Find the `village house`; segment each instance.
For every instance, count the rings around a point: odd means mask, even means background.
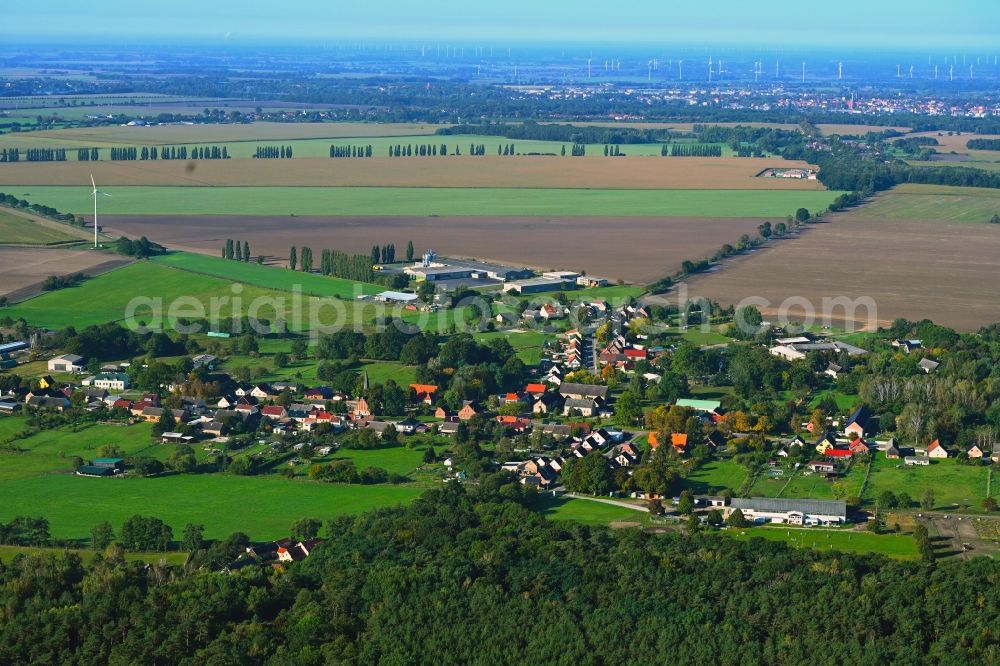
[[[967,457],[971,459],[981,459],[984,457],[984,453],[981,448],[976,445],[972,445],[967,451]]]
[[[560,395],[567,399],[583,400],[588,399],[593,400],[606,398],[608,389],[607,386],[597,385],[592,385],[566,382],[561,384],[558,391]]]
[[[925,358],[918,362],[918,367],[926,374],[930,374],[938,368],[940,364],[937,362],[930,359]]]
[[[846,435],[854,434],[862,438],[868,434],[871,427],[872,415],[867,406],[862,405],[851,415],[844,430]]]
[[[600,405],[594,399],[577,399],[571,398],[565,400],[563,404],[563,416],[578,415],[587,418],[594,416]]]
[[[480,413],[480,411],[472,401],[465,401],[462,408],[457,413],[459,420],[466,421],[471,419]]]
[[[417,401],[429,405],[433,404],[434,396],[438,389],[437,385],[421,384],[413,383],[415,384],[410,384],[410,388],[413,389],[416,394]]]
[[[939,440],[935,439],[926,449],[926,455],[928,458],[939,459],[945,459],[949,457],[947,450],[940,444]]]

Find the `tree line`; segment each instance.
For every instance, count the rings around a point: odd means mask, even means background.
[[[251,257],[249,244],[246,240],[241,244],[238,240],[228,239],[227,240],[221,252],[221,258],[225,259],[245,262],[249,262]]]
[[[1000,139],[992,139],[978,138],[969,140],[966,145],[969,150],[974,150],[1000,151]]]
[[[429,490],[410,506],[339,517],[299,519],[289,533],[297,539],[325,537],[305,561],[286,564],[284,574],[263,566],[227,567],[250,543],[242,532],[209,543],[197,526],[184,530],[184,543],[192,552],[190,567],[128,562],[114,540],[87,565],[74,553],[36,554],[12,558],[0,571],[0,662],[7,663],[374,663],[453,663],[457,654],[470,663],[663,663],[665,650],[678,664],[813,663],[818,653],[835,663],[993,663],[998,659],[994,629],[1000,621],[1000,587],[984,583],[1000,576],[1000,564],[988,558],[932,564],[791,547],[763,539],[741,541],[696,532],[657,534],[546,520],[541,499],[510,475],[496,473],[477,485],[451,483]],[[163,543],[168,530],[141,516],[122,528],[121,545]],[[817,599],[823,599],[823,614],[838,621],[802,621],[816,615]],[[43,525],[24,524],[18,528],[43,534]],[[107,530],[97,530],[95,544],[109,541]]]
[[[41,204],[33,203],[15,196],[0,192],[0,205],[31,212],[46,217],[63,222],[67,222],[77,226],[85,226],[85,221],[81,218],[69,213],[63,213],[52,207]]]
[[[345,146],[331,145],[329,151],[330,158],[369,158],[373,157],[373,145],[364,146],[356,145],[349,145]]]
[[[594,126],[576,126],[568,124],[541,124],[531,121],[518,124],[495,123],[479,124],[465,124],[437,130],[437,135],[462,135],[495,136],[513,139],[592,144],[644,144],[670,140],[680,134],[664,129],[611,128]]]
[[[188,159],[205,160],[230,159],[227,146],[207,145],[188,148],[187,146],[123,146],[108,148],[108,158],[112,161],[144,161]],[[100,148],[77,148],[77,161],[100,161]],[[63,160],[66,152],[63,150]]]
[[[415,146],[411,144],[404,145],[400,144],[388,146],[388,157],[409,157],[416,156],[420,157],[437,156],[448,156],[448,149],[447,145],[443,143],[439,145],[435,144],[419,144]],[[470,151],[470,154],[485,154],[485,147],[483,147],[483,152],[481,153]],[[457,156],[461,154],[456,145],[455,153]]]
[[[322,249],[319,270],[322,275],[335,277],[360,282],[374,282],[374,273],[372,263],[367,255],[352,255],[339,250],[329,249]],[[288,267],[293,271],[298,269],[309,274],[313,271],[313,251],[309,246],[303,246],[300,251],[296,246],[291,246],[289,253]]]
[[[24,151],[25,162],[38,162],[67,161],[66,150],[62,148],[30,148]],[[19,162],[21,158],[21,151],[17,148],[9,149],[5,148],[0,151],[0,163],[8,163]]]
[[[722,146],[715,144],[682,144],[674,143],[669,145],[669,155],[672,157],[722,157]],[[661,150],[661,155],[667,155],[668,144],[665,144]]]
[[[258,146],[255,151],[253,158],[258,159],[291,159],[293,156],[293,150],[291,145],[286,146]]]

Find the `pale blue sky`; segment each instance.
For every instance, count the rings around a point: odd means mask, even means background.
[[[2,9],[5,36],[23,39],[112,36],[128,41],[140,36],[222,39],[227,33],[234,42],[247,43],[260,38],[336,41],[367,39],[423,41],[444,40],[454,43],[548,41],[690,43],[718,45],[731,44],[762,46],[832,46],[910,48],[920,52],[941,49],[963,49],[967,52],[1000,50],[1000,3],[996,0],[855,0],[784,2],[761,0],[707,0],[700,2],[662,0],[351,0],[159,0],[51,0],[33,3],[15,0]]]

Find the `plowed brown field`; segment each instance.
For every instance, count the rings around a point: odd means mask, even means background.
[[[106,231],[113,235],[146,236],[169,247],[216,255],[228,237],[249,242],[253,253],[275,256],[283,263],[291,245],[311,247],[317,257],[322,247],[367,254],[373,244],[393,242],[400,251],[412,239],[419,253],[430,247],[443,256],[475,257],[538,268],[584,270],[590,274],[644,283],[676,271],[684,260],[704,257],[725,243],[735,243],[742,234],[755,234],[760,219],[736,218],[510,218],[460,217],[436,218],[382,217],[350,218],[325,217],[145,216],[109,216],[101,218]]]

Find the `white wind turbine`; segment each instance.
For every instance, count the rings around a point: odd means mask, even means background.
[[[98,249],[98,195],[109,196],[113,196],[105,192],[98,190],[93,176],[91,173],[92,188],[92,195],[94,202],[94,248]]]

